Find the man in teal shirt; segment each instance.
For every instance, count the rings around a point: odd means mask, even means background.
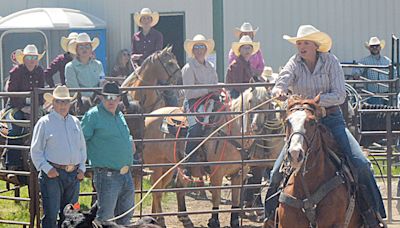
[[[134,144],[127,124],[122,113],[118,109],[118,105],[121,99],[121,94],[117,83],[105,83],[100,97],[101,103],[87,112],[81,122],[83,133],[85,137],[87,148],[88,158],[94,170],[94,182],[97,193],[98,205],[97,220],[102,222],[126,212],[134,206],[134,187],[131,173],[129,169],[133,162]],[[129,225],[134,211],[116,221],[119,225]]]

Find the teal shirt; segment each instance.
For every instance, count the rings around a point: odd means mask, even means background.
[[[124,166],[133,164],[133,152],[132,143],[133,141],[128,126],[122,113],[117,110],[116,114],[112,115],[101,103],[95,107],[92,108],[86,113],[81,121],[82,130],[86,141],[88,158],[93,168],[96,167],[108,168],[118,170]]]
[[[92,88],[99,87],[101,78],[102,80],[105,76],[102,64],[99,60],[91,59],[87,64],[83,64],[75,58],[65,66],[65,72],[66,84],[68,88]],[[93,93],[89,92],[83,92],[82,95],[91,97]]]

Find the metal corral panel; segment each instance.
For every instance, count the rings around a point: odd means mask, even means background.
[[[249,1],[237,0],[224,1],[225,43],[224,41],[226,57],[231,44],[234,39],[233,28],[238,27],[245,21],[251,22],[255,26],[260,28],[255,38],[261,42],[262,49],[267,65],[273,66],[274,71],[277,71],[279,66],[284,65],[290,56],[296,51],[292,45],[286,41],[282,39],[282,35],[287,34],[292,36],[296,35],[299,25],[304,24],[312,24],[320,30],[329,34],[333,40],[333,45],[332,52],[338,57],[341,62],[348,62],[353,60],[357,60],[364,56],[368,55],[368,51],[364,48],[364,43],[371,36],[377,36],[382,39],[386,40],[386,47],[382,53],[388,56],[391,55],[391,34],[400,35],[400,1],[396,0],[384,0],[380,1],[372,0],[281,0],[253,0]]]

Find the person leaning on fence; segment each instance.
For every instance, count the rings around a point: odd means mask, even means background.
[[[94,170],[93,182],[97,191],[98,209],[96,220],[105,221],[126,212],[134,206],[134,187],[130,167],[133,163],[134,144],[128,126],[122,113],[118,108],[122,93],[120,91],[118,85],[114,82],[108,82],[104,85],[100,95],[101,103],[89,110],[84,116],[81,122],[83,131],[86,141],[89,161]],[[116,221],[118,224],[127,225],[132,217],[133,210],[124,217]]]
[[[263,71],[265,65],[263,56],[260,48],[255,54],[250,57],[250,64],[253,76],[260,76]],[[248,22],[244,22],[241,26],[240,28],[235,28],[234,33],[236,38],[239,40],[245,35],[250,36],[251,40],[254,40],[257,30],[258,32],[258,27],[254,29],[252,25]],[[230,64],[240,56],[234,52],[232,48],[229,52],[228,61],[229,65]]]
[[[75,39],[68,43],[67,49],[71,54],[75,55],[74,59],[65,66],[65,73],[66,85],[70,88],[90,88],[99,87],[101,83],[105,82],[105,76],[102,64],[101,62],[93,58],[93,52],[99,45],[101,41],[97,38],[91,39],[87,33],[80,33]],[[82,92],[82,96],[90,97],[94,94],[91,92]]]
[[[306,98],[313,98],[320,93],[320,105],[326,109],[326,116],[320,120],[332,133],[341,151],[351,165],[353,171],[358,178],[359,193],[364,202],[359,202],[359,205],[364,203],[368,209],[364,210],[360,209],[363,217],[368,227],[380,227],[381,222],[381,218],[386,217],[381,195],[371,170],[369,160],[364,156],[358,143],[347,129],[339,106],[344,102],[346,94],[345,90],[344,73],[337,58],[333,54],[329,53],[332,43],[331,38],[325,33],[321,32],[311,25],[301,25],[298,30],[296,37],[291,37],[286,35],[282,37],[297,47],[298,53],[291,57],[281,72],[272,91],[272,95],[281,99],[285,99],[288,92],[288,87],[292,89],[293,94],[301,95]],[[283,149],[275,163],[270,178],[270,186],[266,194],[265,209],[266,222],[274,220],[274,213],[278,203],[279,194],[275,194],[283,178],[283,174],[278,171],[284,159],[285,150]]]
[[[385,41],[381,40],[377,37],[371,37],[368,42],[365,42],[364,46],[370,51],[370,55],[358,61],[358,64],[367,65],[380,65],[387,66],[391,64],[391,60],[387,57],[380,54],[381,50],[385,47]],[[357,79],[361,76],[371,80],[389,80],[388,74],[381,73],[367,68],[354,68],[352,74]],[[371,84],[366,84],[367,90],[373,93],[386,93],[390,90],[383,85],[379,85],[378,83],[373,83]],[[366,102],[373,104],[383,104],[388,105],[388,100],[378,97],[370,97]],[[388,69],[379,69],[379,70],[388,72]]]
[[[44,75],[43,68],[39,64],[40,59],[43,57],[44,53],[40,54],[36,46],[32,44],[28,44],[23,50],[17,50],[15,55],[18,65],[11,69],[9,81],[7,87],[8,87],[7,92],[23,92],[32,91],[36,88],[44,88]],[[6,108],[12,109],[14,114],[13,117],[16,120],[24,120],[28,119],[31,112],[31,97],[10,97]],[[7,149],[5,159],[6,169],[11,170],[23,170],[23,160],[22,151],[17,149]],[[9,145],[23,145],[23,138],[18,136],[20,136],[27,132],[27,127],[17,123],[15,124],[11,124],[11,129],[9,129],[7,143]],[[17,184],[20,182],[22,184],[27,184],[27,178],[21,176],[17,177],[10,173],[7,177],[12,183]],[[39,98],[39,106],[44,103],[42,98]]]
[[[73,32],[68,35],[68,37],[62,37],[60,43],[61,46],[64,51],[64,53],[57,56],[50,64],[44,72],[45,78],[46,81],[49,86],[53,88],[55,87],[55,83],[53,79],[53,75],[58,72],[59,72],[60,82],[61,85],[65,85],[65,68],[66,64],[73,60],[73,54],[68,51],[67,47],[69,42],[70,42],[75,39],[78,35],[78,33],[74,32]]]
[[[159,12],[154,12],[148,8],[144,8],[139,12],[134,14],[134,20],[137,25],[141,30],[135,33],[132,38],[132,49],[131,58],[134,63],[140,66],[146,58],[155,52],[160,51],[163,47],[163,34],[153,27],[158,23],[159,19]],[[162,90],[162,93],[166,106],[178,106],[178,101],[177,92],[173,90]],[[168,81],[158,81],[157,83],[161,85],[168,85]]]
[[[255,55],[259,50],[260,45],[259,42],[253,42],[250,36],[244,35],[246,36],[242,36],[239,42],[232,42],[232,50],[238,58],[231,63],[228,68],[226,76],[226,84],[235,83],[249,83],[250,79],[254,78],[254,81],[259,81],[258,77],[252,77],[254,76],[252,72],[250,60],[251,56]],[[240,96],[243,91],[247,89],[246,87],[237,87],[233,88],[229,88],[230,96],[234,99]]]
[[[184,48],[190,58],[186,64],[182,69],[182,73],[183,85],[218,84],[218,77],[215,69],[212,63],[206,60],[206,56],[212,52],[214,48],[214,41],[211,39],[206,39],[202,34],[198,34],[191,40],[186,40],[184,44]],[[217,93],[218,89],[212,88],[211,89],[203,88],[201,89],[184,89],[185,98],[184,103],[185,112],[205,112],[204,105],[200,105],[198,110],[193,110],[195,103],[204,96],[211,93],[216,93],[213,99],[218,100],[219,96]],[[196,137],[202,137],[204,134],[203,126],[198,122],[196,116],[187,116],[189,126],[187,134],[187,138]],[[186,143],[185,155],[189,154],[200,142],[191,140]],[[191,177],[191,171],[189,167],[185,167],[183,171],[186,176]],[[196,152],[186,161],[188,162],[192,162],[196,160]]]
[[[111,76],[114,77],[121,77],[125,78],[130,75],[133,71],[133,68],[131,63],[130,62],[130,54],[128,50],[127,49],[123,49],[119,51],[117,55],[116,62],[111,72]]]
[[[31,147],[30,151],[33,164],[40,173],[39,178],[43,207],[42,228],[57,228],[57,215],[60,215],[59,225],[64,221],[63,209],[68,204],[74,204],[78,203],[80,185],[80,181],[84,179],[86,157],[86,146],[79,119],[69,114],[69,110],[72,98],[66,86],[57,86],[52,93],[44,93],[44,99],[53,105],[53,110],[48,114],[40,118],[36,124],[33,131]]]

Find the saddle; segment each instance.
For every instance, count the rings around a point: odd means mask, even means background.
[[[189,124],[188,123],[186,116],[166,116],[165,118],[164,116],[162,123],[160,127],[160,131],[166,134],[170,134],[174,137],[186,137]],[[182,107],[171,112],[170,114],[176,114],[183,113]]]

